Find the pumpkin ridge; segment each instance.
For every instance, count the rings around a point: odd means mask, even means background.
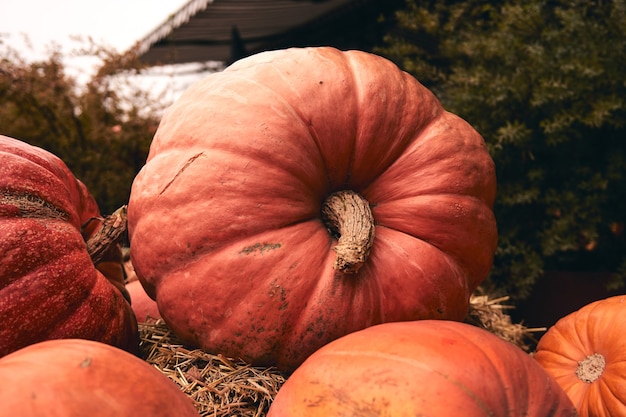
[[[502,373],[498,371],[498,367],[494,363],[494,358],[502,358],[506,353],[506,356],[510,356],[506,350],[502,348],[502,356],[496,355],[489,355],[479,343],[479,341],[467,337],[460,329],[456,329],[451,326],[448,326],[447,330],[455,335],[460,340],[464,340],[469,343],[475,348],[473,354],[476,355],[478,352],[485,360],[480,361],[480,363],[488,363],[492,371],[491,373],[496,375],[498,382],[498,386],[502,386],[504,387],[508,386],[503,379]],[[517,402],[515,400],[510,398],[510,396],[515,390],[511,389],[506,391],[506,402],[509,407]],[[492,346],[486,343],[486,345],[489,350]],[[513,347],[512,343],[509,347]]]
[[[71,234],[74,230],[73,226],[71,224],[64,222],[55,222],[54,227],[59,227],[60,233],[68,234],[71,236],[62,236],[67,238],[64,242],[70,250],[79,250],[83,241],[74,238]],[[33,266],[35,267],[27,270],[22,269],[18,270],[20,274],[25,274],[29,275],[38,273],[38,271],[46,269],[52,264],[53,260],[45,260],[47,261],[37,264],[24,262],[20,262],[21,268],[23,268],[27,265]],[[60,265],[71,265],[76,253],[73,252],[63,254],[61,257],[55,257],[54,261],[58,260]],[[0,287],[0,289],[7,288],[15,282],[19,280],[22,275],[16,275],[16,280],[8,281],[5,276],[3,283],[8,284]],[[43,240],[50,241],[53,237],[46,236]],[[39,219],[31,219],[34,221],[44,223]],[[67,261],[63,262],[60,261],[65,258],[69,258]],[[49,224],[46,224],[46,227],[53,227]],[[64,227],[70,230],[63,230]],[[18,260],[23,261],[20,257]],[[19,238],[16,239],[19,243]]]
[[[607,311],[598,300],[592,306],[586,313],[584,320],[588,323],[594,323],[593,327],[587,325],[587,332],[590,332],[589,342],[585,345],[590,347],[592,353],[600,353],[605,357],[607,364],[616,362],[614,358],[610,358],[606,355],[611,351],[610,346],[614,343],[620,343],[623,337],[622,333],[616,332],[612,332],[613,328],[610,323],[616,323],[621,322],[623,311]],[[592,316],[601,316],[602,320],[593,320]],[[615,339],[610,339],[612,335]]]
[[[88,339],[95,340],[102,340],[103,343],[110,344],[117,340],[122,341],[128,337],[127,332],[121,332],[114,334],[94,321],[94,327],[98,330],[95,332],[91,332]],[[73,322],[76,321],[76,315],[68,314],[60,318],[56,323],[53,329],[52,328],[48,335],[55,339],[60,338],[66,339],[68,334],[66,327],[73,327]],[[105,311],[106,315],[98,316],[99,320],[123,321],[119,314],[125,314],[116,310],[108,309]],[[111,287],[111,291],[114,292],[116,297],[120,296],[120,301],[124,303],[124,308],[128,307],[130,310],[130,306],[117,289]],[[75,307],[72,310],[72,314],[80,311],[83,305],[76,303]],[[91,291],[81,300],[84,304],[92,295]],[[100,278],[96,277],[94,284],[89,290],[95,290],[98,285],[96,281]],[[82,338],[79,333],[74,333],[73,337]],[[107,282],[101,285],[111,286]],[[58,332],[61,336],[56,336]]]
[[[565,350],[560,346],[555,346],[551,349],[550,346],[542,346],[542,350],[543,350],[559,357],[565,358],[569,361],[574,362],[578,362],[581,357],[587,356],[587,352],[578,348],[578,346],[583,346],[580,340],[576,340],[576,341],[568,343],[570,348],[574,348],[575,352],[570,353],[570,349]],[[561,331],[559,326],[556,325],[551,328],[553,333],[559,338],[566,338],[566,332]]]
[[[328,161],[322,150],[320,135],[319,135],[313,122],[306,117],[303,112],[299,110],[297,105],[293,103],[284,96],[284,94],[280,94],[273,89],[263,84],[249,78],[244,78],[248,81],[252,82],[265,88],[273,95],[281,98],[283,102],[297,118],[309,133],[309,137],[313,142],[318,152],[318,155],[324,166],[323,172],[324,172],[329,189],[332,183]],[[289,77],[284,77],[282,69],[272,63],[272,66],[285,82],[286,85],[289,85],[289,92],[296,95],[302,102],[306,102],[307,98],[302,96],[297,88],[293,87],[291,83],[289,83]],[[350,173],[351,163],[347,172]],[[354,86],[354,79],[352,78],[352,85]],[[345,180],[345,184],[348,184],[349,180]],[[354,122],[357,127],[359,122]],[[320,81],[318,85],[323,85]],[[352,156],[355,152],[350,152]]]
[[[89,299],[96,284],[96,276],[92,281],[92,285],[86,288],[81,287],[77,287],[71,291],[67,291],[67,286],[64,286],[64,295],[72,302],[64,303],[64,310],[56,310],[57,314],[51,316],[50,311],[55,312],[52,308],[47,310],[45,317],[35,317],[35,321],[37,328],[37,334],[31,336],[31,342],[27,342],[24,346],[51,338],[60,338],[54,334],[62,333],[62,339],[68,335],[62,330],[73,317],[73,316],[80,308],[83,303]],[[35,288],[35,292],[40,286],[36,284],[40,281],[41,273],[37,272],[40,269],[46,269],[50,264],[42,265],[31,273],[22,275],[19,281],[13,281],[20,285],[17,290],[22,291],[25,282],[31,281],[31,287]],[[70,254],[58,259],[59,264],[67,264],[67,261],[62,262],[63,258],[71,258]],[[19,327],[23,327],[25,322],[21,321],[16,323]],[[50,301],[50,306],[54,307],[54,302]],[[3,287],[3,291],[6,292],[7,287]],[[42,303],[39,307],[47,305]],[[50,325],[44,325],[47,321]],[[30,326],[31,321],[27,322]]]
[[[391,99],[394,106],[393,111],[387,107],[381,112],[390,116],[394,110],[400,113],[391,128],[392,132],[387,131],[383,134],[401,138],[390,146],[383,142],[376,139],[371,144],[377,143],[384,151],[380,149],[376,159],[387,160],[386,165],[376,167],[374,178],[379,177],[388,169],[415,143],[420,142],[420,138],[427,128],[443,117],[446,112],[441,104],[432,92],[427,89],[415,78],[383,58],[375,56],[375,60],[368,63],[363,61],[368,59],[367,52],[352,50],[346,52],[343,58],[349,65],[354,87],[355,95],[357,122],[351,157],[349,173],[353,172],[357,148],[360,139],[366,138],[372,134],[366,132],[361,121],[366,113],[364,109],[372,106],[371,98],[367,94],[370,84],[380,82],[375,77],[368,73],[374,70],[380,73],[389,73],[394,79],[392,83],[387,83],[383,93],[388,94],[398,93]],[[365,182],[365,188],[369,188],[371,184],[371,179]],[[393,90],[394,83],[402,88],[397,91]],[[366,196],[367,191],[354,187]],[[414,99],[420,101],[420,106],[415,106]],[[346,186],[351,182],[349,177],[346,182]],[[423,110],[428,108],[430,112]]]
[[[310,178],[302,176],[278,163],[273,163],[269,165],[273,170],[279,170],[286,173],[295,178],[297,178],[299,186],[306,187],[307,190],[310,190],[310,194],[317,195],[314,191],[315,185],[311,185]],[[211,152],[222,152],[241,159],[241,149],[233,149],[226,146],[216,146],[212,143],[210,148]],[[259,162],[267,163],[268,159],[268,155],[272,152],[267,152],[263,153],[259,152],[253,152],[251,153],[245,153],[245,158]],[[327,177],[328,177],[327,169],[324,167],[324,171]],[[320,155],[320,159],[325,165],[325,162]],[[317,147],[319,153],[320,152],[319,147]],[[307,176],[307,173],[303,174]]]
[[[436,229],[421,229],[409,230],[407,223],[398,223],[394,216],[389,215],[388,207],[391,206],[394,211],[400,206],[423,206],[427,204],[432,208],[436,203],[446,207],[452,202],[463,207],[465,212],[471,212],[470,216],[475,222],[475,213],[484,214],[486,218],[493,212],[478,198],[470,195],[444,194],[432,194],[428,193],[405,197],[386,201],[380,204],[380,209],[376,217],[376,227],[384,227],[415,238],[432,245],[453,260],[470,276],[474,271],[469,267],[476,259],[466,259],[465,253],[472,244],[469,237],[463,241],[463,245],[458,244],[460,239],[458,230],[454,235],[442,233],[450,223],[449,222]],[[469,234],[473,232],[469,227],[465,227],[462,233]],[[429,217],[434,222],[440,219]],[[491,262],[485,268],[491,268]],[[374,213],[378,205],[372,209]],[[486,226],[478,230],[484,230]],[[456,224],[454,229],[459,228]]]
[[[620,401],[622,401],[621,396],[616,393],[616,388],[612,387],[613,384],[610,384],[608,378],[601,378],[597,380],[598,384],[598,391],[602,390],[601,396],[605,399],[607,395],[607,391],[613,397],[607,401],[606,399],[600,404],[603,408],[605,415],[617,416],[624,412],[624,409],[620,410],[615,410],[618,412],[612,412],[612,406],[610,410],[608,406],[615,404],[619,404]],[[600,388],[602,387],[606,388],[603,390]]]
[[[229,77],[236,78],[243,82],[250,83],[262,89],[267,93],[279,99],[285,107],[289,109],[290,113],[296,117],[306,129],[309,133],[309,136],[317,148],[320,158],[324,163],[324,171],[328,177],[328,166],[321,150],[319,135],[311,121],[307,121],[302,112],[298,110],[297,106],[285,97],[284,94],[279,94],[275,89],[270,87],[265,84],[251,78],[237,74],[237,71],[229,71],[228,68],[221,73],[225,74],[228,73]],[[287,83],[290,87],[289,92],[298,96],[302,101],[306,101],[306,99],[302,97],[297,89],[292,88],[291,84]],[[282,72],[279,67],[272,64],[272,66],[281,77],[281,80],[288,80],[288,77],[282,77]],[[328,184],[330,184],[330,178],[328,178]],[[221,74],[215,74],[219,76]]]
[[[410,238],[415,239],[424,243],[432,247],[438,251],[440,255],[444,258],[449,266],[449,271],[454,271],[460,269],[463,271],[464,275],[468,275],[467,269],[464,264],[460,258],[451,254],[440,247],[435,243],[428,239],[417,236],[394,227],[390,227],[386,225],[376,223],[376,228],[384,228],[404,235]]]
[[[593,343],[591,338],[587,335],[588,329],[576,326],[574,329],[574,333],[576,338],[575,346],[582,346],[584,350],[580,351],[582,359],[586,357],[590,354],[586,351],[586,347],[594,350],[595,347]],[[591,314],[592,309],[588,311],[578,311],[574,313],[575,320],[587,322]],[[575,360],[578,362],[580,358]]]
[[[349,51],[344,54],[336,54],[338,58],[342,60],[348,68],[349,82],[352,87],[351,90],[353,93],[353,98],[356,108],[355,113],[356,117],[354,129],[354,136],[351,141],[350,147],[349,158],[346,170],[346,177],[343,184],[339,187],[354,188],[350,186],[352,174],[354,167],[356,155],[355,151],[358,138],[360,137],[361,125],[361,104],[362,88],[356,75],[357,69],[353,61],[352,52]],[[347,140],[347,138],[342,138],[343,140]],[[345,97],[341,99],[345,101]]]
[[[320,47],[315,53],[315,59],[326,60],[329,58],[321,56],[320,52],[333,53],[333,58],[341,60],[344,64],[343,66],[337,65],[338,70],[347,69],[340,72],[344,75],[349,75],[347,82],[353,88],[349,89],[354,93],[354,101],[357,105],[356,117],[353,128],[354,136],[351,142],[350,159],[346,173],[347,176],[341,184],[334,184],[335,187],[344,188],[349,186],[351,173],[354,161],[355,155],[354,151],[356,140],[358,136],[359,120],[358,92],[359,86],[356,80],[354,67],[347,55],[331,48]],[[323,171],[329,188],[333,188],[333,182],[331,179],[329,166],[327,158],[322,149],[320,136],[317,131],[312,121],[305,117],[304,113],[298,110],[298,106],[280,94],[261,83],[254,82],[270,90],[271,94],[280,97],[289,107],[306,128],[309,132],[311,138],[315,144],[324,167]],[[284,75],[280,67],[271,62],[272,66],[289,87],[288,91],[298,97],[300,101],[305,102],[310,98],[303,97],[298,89],[289,82],[290,77]],[[323,81],[319,80],[317,86],[323,86]],[[341,97],[339,101],[345,101],[347,97]],[[244,79],[248,81],[254,81],[248,78]],[[347,140],[343,136],[341,140]]]

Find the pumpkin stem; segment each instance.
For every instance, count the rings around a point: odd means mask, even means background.
[[[110,247],[112,245],[116,243],[117,241],[126,230],[127,224],[127,207],[125,204],[103,220],[100,228],[86,242],[88,252],[94,265],[97,265]]]
[[[375,228],[373,215],[368,201],[358,193],[350,190],[343,190],[331,194],[327,197],[322,206],[322,220],[333,236],[338,237],[338,243],[335,247],[336,257],[334,264],[334,268],[344,273],[357,273],[365,262],[373,245]]]
[[[602,374],[605,368],[605,360],[604,356],[598,353],[593,354],[588,356],[582,361],[578,362],[578,366],[576,370],[576,374],[579,379],[586,383],[591,383],[598,379]]]

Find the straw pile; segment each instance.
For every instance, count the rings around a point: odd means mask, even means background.
[[[515,307],[514,306],[502,304],[508,301],[510,297],[506,296],[491,298],[491,296],[482,292],[480,288],[470,297],[470,307],[465,322],[487,330],[499,337],[516,345],[525,351],[530,353],[537,341],[533,335],[537,332],[541,332],[546,330],[546,328],[529,328],[521,323],[513,323],[510,316],[505,312]]]
[[[237,360],[185,347],[168,328],[161,319],[139,324],[141,339],[141,353],[143,358],[177,384],[191,399],[203,417],[223,417],[227,416],[258,417],[266,415],[270,405],[287,376],[274,368],[258,368]],[[470,309],[466,322],[485,329],[529,352],[529,341],[533,340],[532,333],[543,329],[530,329],[520,324],[513,323],[506,311],[513,307],[502,304],[508,301],[508,297],[492,298],[488,295],[477,292],[470,300]]]
[[[232,416],[257,417],[266,415],[270,405],[278,390],[285,380],[285,376],[273,368],[257,368],[243,362],[197,350],[188,349],[182,345],[167,327],[163,320],[139,323],[141,338],[140,350],[143,358],[176,383],[191,399],[202,416],[221,417]]]

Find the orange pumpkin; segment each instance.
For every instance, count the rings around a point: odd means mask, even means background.
[[[176,384],[146,362],[127,352],[103,343],[80,339],[60,339],[37,343],[14,352],[0,359],[0,415],[8,417],[128,417],[141,416],[164,417],[198,417],[199,415],[190,398],[181,391]]]
[[[575,408],[558,384],[527,354],[516,346],[482,329],[459,322],[425,320],[382,324],[343,337],[323,347],[313,354],[291,375],[280,389],[269,410],[268,417],[336,417],[340,416],[449,417],[571,417],[576,416]]]
[[[343,335],[381,322],[420,319],[464,319],[472,292],[491,270],[498,232],[492,210],[496,189],[495,168],[481,136],[464,120],[444,110],[435,96],[415,79],[384,58],[359,51],[342,51],[325,47],[269,51],[238,61],[223,72],[212,74],[186,91],[165,113],[152,142],[147,162],[132,184],[128,215],[131,258],[138,276],[170,328],[186,343],[253,363],[292,369],[320,346]]]
[[[581,417],[607,417],[626,416],[626,295],[620,295],[593,302],[562,318],[542,336],[536,348],[535,359],[547,372],[553,376],[575,404]]]

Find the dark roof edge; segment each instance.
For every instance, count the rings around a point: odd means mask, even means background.
[[[209,3],[212,3],[216,0],[191,0],[178,10],[170,15],[164,22],[141,40],[140,40],[136,46],[136,53],[139,55],[146,53],[152,45],[171,34],[175,29],[181,26],[190,20],[190,18],[200,11],[206,9]]]

